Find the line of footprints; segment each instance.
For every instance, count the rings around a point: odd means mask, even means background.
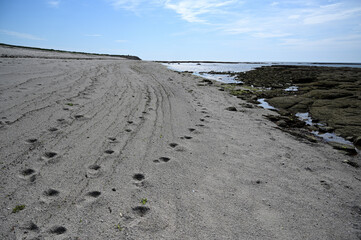
[[[35,182],[37,176],[37,172],[33,169],[29,168],[21,171],[22,178],[27,179],[31,183]],[[49,188],[43,192],[43,196],[42,201],[47,202],[55,197],[59,196],[60,192],[55,189]],[[88,166],[86,177],[97,177],[100,173],[101,166],[96,164]],[[90,202],[95,200],[101,195],[101,191],[92,191],[85,194],[85,198],[79,201],[80,203],[85,202]],[[66,233],[67,229],[63,226],[54,225],[56,226],[51,227],[47,232],[54,235],[60,235]],[[133,212],[141,217],[142,217],[150,211],[150,208],[145,206],[137,206],[132,208]],[[21,227],[25,231],[40,232],[39,227],[33,222],[31,221],[26,223]],[[53,159],[56,159],[57,153],[50,151],[46,151],[43,156],[42,159],[50,163]],[[143,181],[145,178],[144,174],[140,173],[133,174],[133,179],[137,181],[137,186],[143,186]],[[161,157],[158,159],[152,161],[155,163],[166,163],[172,160],[168,157]],[[185,150],[176,143],[171,143],[168,145],[172,148],[178,147],[176,151],[183,151]],[[37,144],[38,141],[35,137],[30,139],[26,140],[26,142],[33,145]],[[56,132],[60,129],[53,127],[47,130],[50,132]],[[104,151],[104,153],[110,155],[114,153],[114,151],[110,149]],[[197,130],[194,128],[188,128],[189,132],[193,133],[197,133]],[[114,137],[109,137],[109,142],[117,142],[117,139]],[[179,138],[189,140],[193,137],[185,135],[185,136]],[[76,115],[74,119],[81,119],[85,117],[82,115]],[[199,120],[204,123],[205,119],[204,118],[210,117],[208,114]],[[58,123],[64,124],[66,120],[62,119],[58,119]],[[202,108],[202,113],[207,114],[206,108]],[[128,128],[124,130],[127,132],[131,132],[131,129]],[[195,126],[203,127],[203,124],[198,124]],[[134,121],[127,121],[128,124],[132,124]],[[116,189],[112,187],[112,191],[116,191]],[[201,106],[199,102],[198,101],[198,106]]]
[[[34,183],[38,175],[37,171],[31,168],[27,168],[20,172],[21,178],[28,180],[30,183]],[[41,199],[44,202],[48,202],[59,195],[61,193],[55,189],[49,188],[43,192]],[[20,229],[23,229],[25,234],[29,231],[39,233],[40,229],[34,222],[30,221],[22,225]],[[60,235],[65,233],[68,230],[63,226],[53,225],[47,232],[53,235]],[[46,151],[41,158],[43,160],[48,163],[52,163],[52,161],[56,162],[56,156],[58,156],[57,152]],[[39,140],[35,138],[31,138],[25,141],[33,146],[29,148],[34,150]],[[86,196],[92,197],[94,198],[99,197],[101,193],[97,191],[93,191],[86,194]],[[58,127],[52,127],[47,130],[52,133],[60,131]],[[73,117],[77,120],[85,119],[83,115],[76,115]],[[66,120],[62,118],[56,121],[61,124],[65,124]],[[110,154],[114,151],[109,150],[105,152]],[[97,166],[93,166],[94,169],[97,169]]]

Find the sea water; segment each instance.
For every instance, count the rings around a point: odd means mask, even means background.
[[[220,77],[219,74],[213,74],[209,72],[233,73],[246,72],[264,66],[280,65],[307,66],[312,66],[335,67],[350,67],[361,68],[361,63],[317,63],[295,62],[258,62],[230,63],[211,63],[193,62],[189,63],[183,62],[172,62],[168,63],[161,63],[170,69],[181,72],[193,72],[194,75],[201,76],[208,79],[215,80],[225,83],[238,83],[235,77],[228,74],[223,74]],[[285,91],[297,91],[297,88],[285,89]]]

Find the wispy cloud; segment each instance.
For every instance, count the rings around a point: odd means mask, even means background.
[[[180,15],[182,19],[188,22],[208,23],[208,21],[200,16],[208,14],[207,15],[219,13],[223,7],[228,6],[235,3],[240,1],[232,0],[228,1],[210,0],[201,0],[197,1],[187,0],[175,1],[167,0],[164,5],[167,8],[173,10]]]
[[[100,37],[103,35],[97,34],[87,34],[84,36],[89,37]]]
[[[48,1],[48,4],[53,7],[58,7],[60,3],[60,1]]]
[[[254,37],[263,38],[278,38],[291,36],[293,34],[288,33],[274,32],[258,32],[253,34]]]
[[[143,0],[108,0],[114,8],[123,8],[127,10],[135,10],[139,5],[142,1]]]
[[[139,12],[143,9],[148,8],[152,6],[162,7],[166,9],[170,9],[174,11],[184,20],[188,22],[195,23],[207,23],[207,19],[209,15],[213,15],[222,12],[223,8],[235,3],[243,3],[243,1],[237,0],[229,0],[225,1],[219,0],[196,0],[198,1],[190,0],[106,0],[116,9],[123,9],[135,12]]]
[[[115,42],[120,43],[124,43],[129,41],[126,40],[115,40]]]
[[[340,3],[336,3],[338,4],[334,4],[321,6],[319,8],[313,9],[306,11],[306,16],[304,19],[304,23],[307,24],[319,24],[326,23],[332,21],[342,20],[350,18],[357,14],[361,14],[361,7],[357,8],[344,8],[342,4]]]
[[[33,40],[37,40],[42,41],[46,39],[44,39],[30,34],[17,32],[13,31],[4,30],[0,30],[0,33],[10,36],[23,39]]]
[[[331,27],[341,26],[347,21],[355,26],[359,23],[361,12],[361,6],[354,0],[304,0],[282,1],[269,1],[267,4],[256,1],[232,0],[145,0],[106,0],[116,8],[120,8],[136,12],[147,9],[151,6],[162,7],[160,8],[171,10],[184,21],[214,32],[218,32],[222,34],[239,35],[262,39],[267,38],[284,39],[289,37],[288,43],[292,43],[292,36],[297,36],[302,29],[302,34],[308,34],[317,33],[319,26],[332,22],[336,23]],[[357,17],[353,24],[350,20],[354,18]]]
[[[312,40],[304,38],[285,38],[281,44],[281,45],[293,47],[319,47],[330,48],[330,46],[334,47],[341,46],[353,45],[360,46],[361,38],[361,34],[353,34],[351,35],[339,37],[325,38],[316,39]]]

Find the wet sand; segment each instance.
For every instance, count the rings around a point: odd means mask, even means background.
[[[176,73],[157,63],[116,58],[87,60],[77,59],[57,59],[56,52],[47,58],[33,58],[1,58],[0,63],[1,187],[0,239],[361,239],[361,184],[360,170],[346,163],[348,161],[360,161],[360,156],[347,156],[321,142],[311,143],[277,129],[277,125],[267,120],[263,115],[276,113],[255,107],[249,109],[245,101],[230,95],[227,91],[219,91],[219,84],[185,73]],[[24,56],[29,56],[28,50],[16,49]]]

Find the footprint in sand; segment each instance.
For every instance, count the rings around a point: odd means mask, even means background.
[[[133,175],[133,179],[138,180],[136,181],[141,181],[145,179],[145,178],[144,174],[138,173],[137,173]]]
[[[56,200],[56,198],[60,193],[59,191],[51,188],[48,189],[43,192],[41,197],[40,198],[40,202],[49,204],[54,201]]]
[[[115,153],[114,152],[113,150],[106,150],[105,153],[110,155],[111,154]]]
[[[188,129],[191,133],[196,134],[200,134],[201,132],[194,128],[190,128]]]
[[[87,176],[94,177],[99,177],[99,176],[101,173],[100,168],[101,170],[101,166],[94,164],[92,165],[90,165],[87,170],[88,173]]]
[[[76,118],[74,119],[80,120],[84,120],[85,119],[84,115],[79,114],[74,116]]]
[[[43,195],[47,197],[55,197],[59,195],[60,193],[59,191],[51,188],[43,192]]]
[[[39,232],[40,229],[39,228],[34,222],[30,221],[31,222],[27,222],[21,226],[21,228],[28,231]]]
[[[237,108],[236,108],[232,106],[231,107],[227,107],[225,110],[236,112],[237,112]]]
[[[176,143],[170,143],[169,146],[173,148],[177,147],[179,145]]]
[[[45,157],[49,159],[54,157],[58,154],[54,152],[45,152],[44,154],[44,158]]]
[[[133,212],[141,217],[142,217],[147,214],[150,210],[150,208],[148,207],[142,206],[139,206],[132,208]]]
[[[179,145],[180,144],[174,143],[170,143],[169,146],[175,149],[175,151],[179,152],[183,152],[186,151],[186,148]]]
[[[117,139],[114,137],[108,137],[108,140],[112,142],[115,142]]]
[[[36,170],[32,169],[28,168],[30,169],[26,169],[22,171],[21,170],[21,175],[26,176],[27,176],[31,175],[35,173],[35,171]]]
[[[90,170],[96,171],[100,171],[98,170],[102,167],[100,166],[95,164],[88,167]]]
[[[89,192],[85,195],[92,198],[98,198],[101,194],[101,192],[99,191],[91,191],[93,192]]]
[[[137,181],[138,182],[133,183],[138,187],[143,187],[145,186],[145,182],[143,181],[145,178],[144,174],[140,173],[137,173],[133,175],[133,179]]]
[[[49,233],[56,235],[60,235],[65,233],[67,230],[65,227],[61,226],[53,226],[49,231]]]
[[[35,138],[29,138],[31,139],[27,139],[26,142],[32,144],[37,142],[38,140]]]
[[[323,180],[320,181],[320,182],[323,187],[328,190],[331,188],[331,185],[325,181]]]
[[[159,160],[157,160],[159,159],[152,161],[156,163],[165,162],[165,163],[170,161],[170,158],[166,157],[160,157]]]
[[[48,151],[50,152],[45,152],[43,156],[42,155],[41,160],[46,161],[48,163],[55,163],[60,160],[59,159],[57,156],[59,155],[55,152]]]
[[[180,139],[187,139],[188,140],[193,138],[190,136],[183,136],[185,137],[180,137]]]
[[[84,199],[83,197],[80,201],[79,199],[77,206],[79,207],[83,207],[88,204],[90,204],[94,202],[98,199],[101,194],[101,192],[99,191],[92,191],[85,194]]]
[[[29,169],[22,170],[20,173],[20,177],[24,179],[31,181],[29,182],[34,182],[36,179],[36,171],[34,169],[28,168]]]
[[[58,128],[53,127],[47,130],[51,131],[49,132],[53,132],[58,131]]]

